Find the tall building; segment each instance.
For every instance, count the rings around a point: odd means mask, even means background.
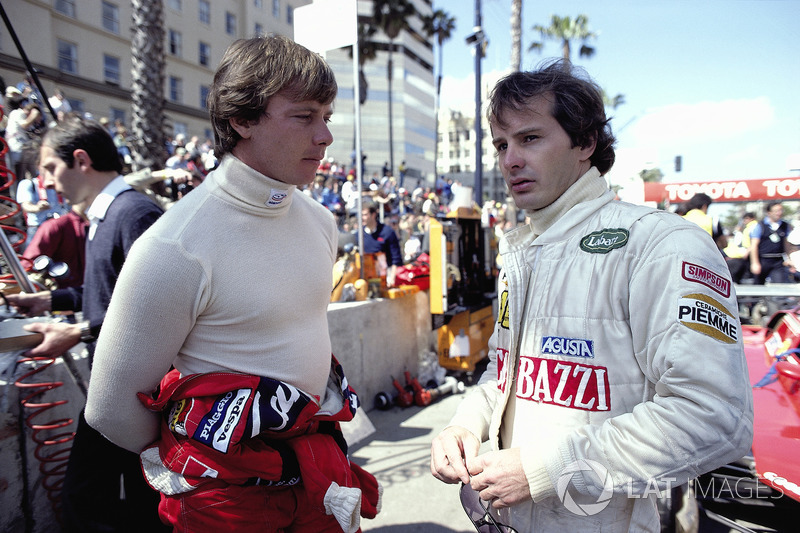
[[[419,178],[433,184],[434,177],[433,161],[436,130],[434,115],[435,95],[433,38],[425,35],[421,16],[432,14],[432,0],[412,0],[419,14],[409,21],[410,31],[401,31],[395,40],[392,56],[392,121],[393,173],[397,177],[400,164],[406,162],[406,187],[413,187]],[[366,179],[376,173],[380,174],[384,163],[392,163],[389,145],[389,97],[388,66],[390,41],[384,33],[379,32],[371,39],[379,45],[377,58],[364,64],[363,68],[368,85],[366,102],[361,106],[361,137]],[[338,49],[328,53],[326,57],[336,73],[339,86],[339,93],[331,126],[335,141],[328,151],[328,156],[349,167],[354,163],[355,134],[354,81],[352,60],[347,49]],[[358,0],[359,20],[372,17],[372,0]]]
[[[442,108],[439,113],[438,150],[437,164],[438,175],[451,179],[474,189],[476,159],[475,155],[476,143],[474,110],[466,111],[447,108]],[[482,172],[482,190],[484,199],[491,199],[497,202],[506,203],[508,199],[508,193],[494,153],[488,121],[483,111],[482,116],[482,149],[481,160],[483,165]]]
[[[131,69],[132,4],[125,0],[14,0],[2,3],[26,55],[37,71],[47,96],[52,95],[56,88],[60,89],[74,110],[100,118],[119,119],[129,125],[131,116]],[[265,33],[277,33],[293,37],[294,8],[310,4],[310,0],[163,0],[165,68],[164,93],[168,134],[198,135],[201,140],[213,137],[204,102],[216,68],[229,44],[235,40]],[[0,25],[0,73],[6,85],[15,85],[24,78],[26,67],[7,27]]]

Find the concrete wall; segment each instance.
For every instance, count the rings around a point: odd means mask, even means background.
[[[364,410],[372,410],[375,395],[381,391],[392,393],[391,375],[401,380],[405,369],[417,376],[420,358],[427,354],[432,337],[428,292],[419,293],[394,300],[372,300],[361,302],[331,304],[328,315],[333,352],[342,365],[350,383],[359,394]],[[16,375],[0,375],[0,532],[58,533],[53,507],[48,500],[45,485],[47,481],[40,471],[41,462],[35,455],[39,447],[47,457],[59,447],[37,446],[32,437],[33,432],[23,419],[34,411],[30,408],[20,409],[20,401],[32,391],[16,387],[13,382],[21,376],[21,366],[17,365]],[[62,382],[62,386],[46,393],[35,402],[68,400],[66,404],[51,409],[31,421],[38,424],[65,418],[76,418],[86,400],[63,363],[59,360],[39,374],[22,380],[26,382]],[[1,354],[0,372],[14,363],[16,354]],[[77,367],[82,376],[89,375],[85,357],[78,356]],[[77,421],[68,429],[40,433],[41,437],[74,430]]]

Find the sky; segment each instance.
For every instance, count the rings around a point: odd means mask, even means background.
[[[592,58],[577,58],[578,43],[573,43],[573,63],[580,66],[612,96],[622,94],[626,103],[609,112],[617,140],[617,162],[609,178],[623,180],[644,168],[660,168],[665,182],[800,177],[800,41],[796,34],[800,11],[800,0],[523,0],[522,27],[522,69],[531,69],[544,60],[561,55],[560,43],[548,40],[542,53],[527,51],[530,44],[541,36],[530,28],[537,24],[548,26],[552,15],[575,17],[584,13],[597,37],[587,42],[597,50]],[[474,31],[475,0],[433,0],[434,9],[441,9],[456,18],[456,27],[443,49],[441,108],[467,109],[472,115],[475,108],[474,56],[464,39]],[[490,42],[481,65],[485,100],[487,89],[510,68],[510,0],[481,0],[482,26]],[[675,173],[674,162],[677,155],[682,157],[682,170]]]

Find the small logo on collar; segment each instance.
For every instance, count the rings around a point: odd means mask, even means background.
[[[599,231],[593,232],[583,237],[580,242],[580,249],[588,253],[594,253],[607,254],[613,249],[622,247],[626,245],[628,241],[629,234],[628,230],[620,228],[612,229],[606,228]]]
[[[270,197],[265,205],[270,206],[278,206],[282,204],[288,197],[288,193],[285,191],[277,189],[272,189],[271,192]]]

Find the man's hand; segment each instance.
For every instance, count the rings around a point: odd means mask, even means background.
[[[50,291],[42,291],[35,293],[24,293],[10,294],[6,295],[6,299],[12,306],[16,308],[19,313],[29,317],[42,316],[51,310],[52,296]]]
[[[529,485],[522,466],[519,447],[504,450],[489,452],[473,458],[467,462],[471,479],[471,487],[480,493],[481,500],[491,501],[493,508],[509,507],[531,499]]]
[[[61,355],[80,342],[81,333],[79,325],[66,323],[34,323],[23,326],[28,331],[41,333],[45,336],[40,344],[24,353],[25,356],[43,356],[56,357]]]
[[[466,466],[476,457],[480,447],[480,443],[477,437],[463,427],[452,426],[445,429],[432,441],[431,452],[431,473],[438,479],[446,483],[470,482],[470,476]]]

